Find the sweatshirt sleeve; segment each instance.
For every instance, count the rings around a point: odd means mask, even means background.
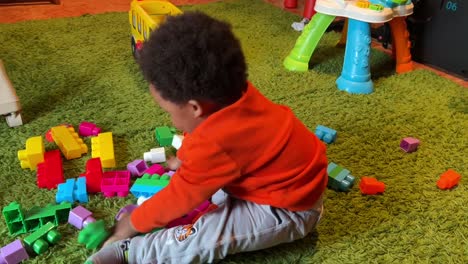
[[[136,230],[142,233],[147,233],[158,227],[164,227],[167,223],[188,213],[194,209],[220,189],[231,182],[237,179],[240,175],[239,169],[236,163],[223,151],[219,145],[203,138],[199,136],[191,135],[184,139],[184,142],[177,154],[182,163],[181,167],[177,170],[166,187],[146,201],[140,206],[134,210],[131,216],[131,221]]]

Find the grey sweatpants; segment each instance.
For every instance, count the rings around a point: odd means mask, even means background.
[[[229,254],[259,250],[303,238],[312,231],[320,219],[323,211],[323,203],[321,198],[312,209],[307,211],[294,212],[265,205],[261,205],[228,196],[224,191],[220,191],[213,196],[213,203],[217,204],[219,208],[204,215],[193,225],[175,227],[146,235],[132,238],[129,245],[128,258],[129,264],[138,263],[146,264],[151,263],[175,263],[179,264],[194,263],[209,263],[224,258]]]

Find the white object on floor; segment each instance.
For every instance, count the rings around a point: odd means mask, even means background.
[[[4,115],[7,123],[10,127],[14,127],[19,126],[23,124],[20,112],[21,108],[18,97],[17,98],[16,92],[9,78],[8,77],[2,61],[0,59],[0,115]]]
[[[151,197],[140,196],[137,200],[137,205],[139,206],[145,202],[147,200],[151,198]]]
[[[306,18],[304,18],[299,22],[293,22],[291,26],[295,31],[302,32],[302,31],[306,25],[310,22],[310,20]]]

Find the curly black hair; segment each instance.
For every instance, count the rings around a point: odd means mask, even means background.
[[[175,16],[171,16],[152,33],[148,41],[144,43],[143,48],[140,53],[139,64],[145,78],[153,85],[163,98],[177,104],[182,104],[194,99],[214,103],[220,106],[226,106],[233,103],[239,99],[247,88],[247,67],[239,40],[235,37],[228,23],[220,21],[200,12],[188,12]]]

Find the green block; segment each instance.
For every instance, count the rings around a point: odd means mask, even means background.
[[[353,185],[355,180],[354,176],[350,175],[350,171],[341,167],[336,164],[332,162],[328,164],[327,172],[329,177],[328,178],[328,184],[327,186],[332,189],[338,191],[348,191]]]
[[[379,11],[379,12],[383,10],[384,10],[384,6],[377,4],[370,4],[369,7],[369,9],[375,11]]]
[[[137,179],[134,184],[140,185],[151,186],[158,186],[165,187],[169,184],[170,176],[166,175],[161,176],[157,174],[152,175],[148,174],[144,174],[141,178]]]
[[[3,208],[2,213],[5,219],[8,229],[9,233],[14,236],[21,234],[26,233],[26,227],[24,221],[24,215],[22,210],[21,205],[14,201],[15,202],[12,202],[7,206]]]
[[[89,224],[81,231],[80,232],[78,238],[78,243],[81,244],[85,244],[87,249],[95,249],[99,247],[110,235],[105,226],[105,224],[103,220],[99,220],[97,221]]]
[[[30,209],[26,214],[27,215],[24,221],[27,231],[33,231],[38,229],[42,226],[49,222],[51,222],[57,226],[62,223],[66,223],[68,220],[68,216],[72,206],[69,202],[65,202],[58,205],[54,205],[50,204],[43,208],[37,207],[37,206]]]
[[[173,133],[169,127],[165,126],[161,127],[156,127],[155,131],[156,139],[159,144],[161,147],[170,146],[172,145],[173,135]]]
[[[24,239],[25,244],[33,251],[37,254],[41,254],[48,250],[49,245],[55,245],[61,239],[61,235],[55,230],[56,226],[52,223],[48,222],[33,233]]]

